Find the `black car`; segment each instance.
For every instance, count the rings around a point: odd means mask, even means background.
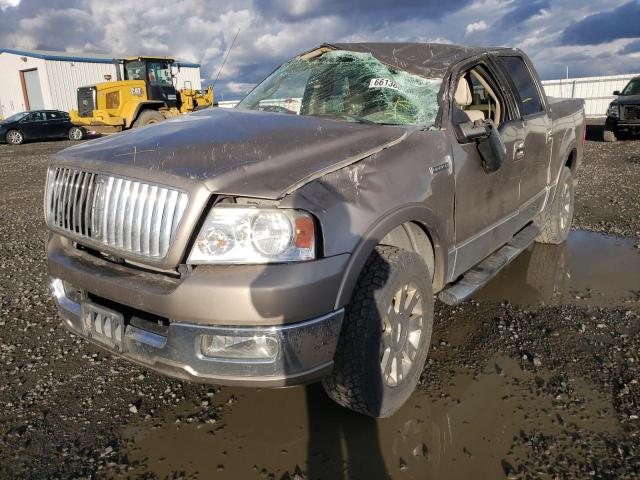
[[[616,90],[612,93],[618,97],[609,105],[603,137],[604,141],[609,142],[615,142],[620,133],[629,133],[636,134],[640,133],[640,76],[631,79],[621,92]]]
[[[40,110],[36,111],[22,112],[11,116],[4,120],[0,121],[0,141],[4,141],[9,144],[17,145],[22,143],[26,140],[53,138],[68,138],[72,140],[82,140],[85,135],[85,131],[80,127],[73,125],[70,120],[68,112],[55,110]]]

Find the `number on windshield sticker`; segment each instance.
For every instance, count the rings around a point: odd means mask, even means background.
[[[400,90],[399,85],[395,82],[391,80],[382,78],[372,78],[369,84],[369,88],[388,88],[396,90]]]

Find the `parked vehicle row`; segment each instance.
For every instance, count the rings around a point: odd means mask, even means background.
[[[53,138],[68,138],[71,140],[82,140],[85,136],[85,130],[81,127],[73,124],[68,113],[57,110],[38,110],[18,113],[0,121],[0,141],[4,141],[9,144],[18,145],[28,140],[35,140]]]

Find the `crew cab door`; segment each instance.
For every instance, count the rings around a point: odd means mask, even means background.
[[[474,265],[507,242],[518,229],[513,220],[518,216],[520,169],[514,157],[516,143],[522,141],[522,121],[517,112],[514,101],[508,89],[504,89],[502,76],[493,63],[486,59],[473,63],[465,64],[459,68],[452,79],[451,131],[458,132],[458,123],[478,120],[491,119],[497,125],[499,134],[507,150],[504,162],[495,172],[486,172],[476,142],[464,142],[457,133],[452,136],[455,179],[455,232],[456,236],[454,278]],[[463,94],[460,85],[464,81],[468,82],[470,98]]]
[[[549,179],[553,140],[552,122],[548,114],[544,93],[536,73],[526,59],[518,55],[498,54],[495,59],[509,80],[513,94],[516,99],[519,112],[522,122],[522,144],[517,146],[518,152],[516,161],[520,176],[520,194],[521,210],[528,210],[531,218],[541,210],[546,198],[546,187],[550,183]]]

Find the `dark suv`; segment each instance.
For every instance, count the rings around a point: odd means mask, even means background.
[[[38,111],[21,112],[11,116],[0,122],[0,141],[4,141],[9,144],[17,145],[21,144],[26,140],[32,140],[50,138],[68,138],[72,140],[82,140],[85,135],[85,131],[81,128],[71,123],[68,112],[54,110],[36,110]]]
[[[621,92],[616,90],[612,93],[618,97],[611,103],[608,109],[603,138],[605,142],[615,142],[620,133],[625,133],[638,134],[640,131],[640,76],[631,79]]]

